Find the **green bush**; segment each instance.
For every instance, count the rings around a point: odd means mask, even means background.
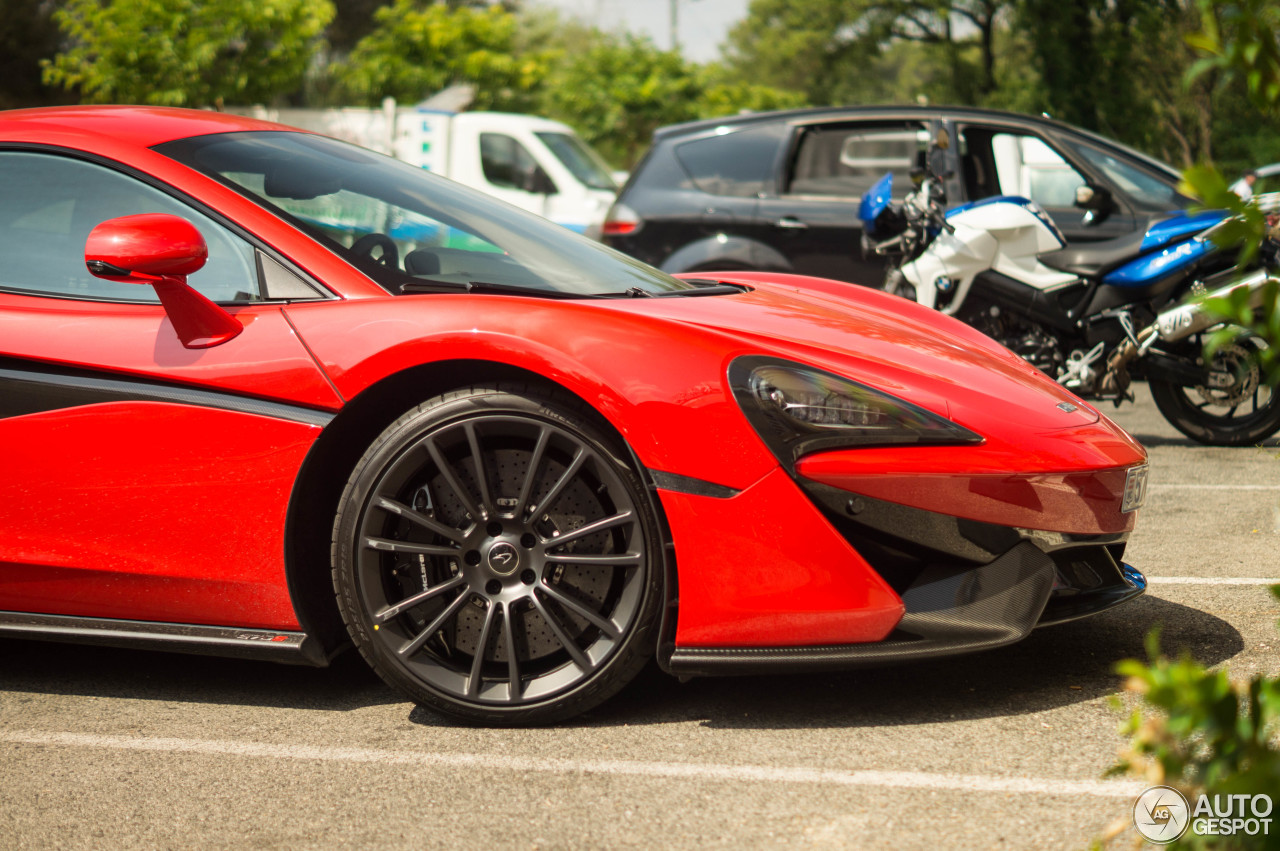
[[[1143,706],[1133,711],[1123,729],[1131,742],[1110,774],[1136,774],[1154,785],[1168,785],[1180,790],[1194,809],[1198,795],[1267,794],[1278,808],[1272,814],[1271,830],[1267,835],[1227,837],[1197,836],[1189,829],[1170,849],[1280,849],[1280,688],[1280,678],[1259,675],[1242,682],[1232,682],[1225,670],[1208,670],[1187,655],[1173,662],[1160,653],[1158,631],[1147,636],[1149,664],[1129,659],[1117,665],[1117,671],[1127,677],[1126,690],[1141,695]],[[1280,599],[1280,584],[1271,591]]]

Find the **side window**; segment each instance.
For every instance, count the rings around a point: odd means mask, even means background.
[[[763,191],[772,174],[785,126],[780,124],[770,124],[711,136],[679,144],[675,150],[676,157],[700,191],[713,195],[739,197],[754,197]]]
[[[208,244],[209,260],[188,282],[212,301],[249,301],[261,299],[254,248],[195,210],[149,185],[107,167],[62,156],[22,152],[0,152],[0,288],[98,300],[156,302],[156,296],[151,287],[102,280],[89,274],[84,263],[84,245],[89,232],[103,220],[141,213],[170,213],[187,219],[197,227]]]
[[[922,164],[930,136],[924,126],[914,122],[891,124],[817,125],[803,129],[794,157],[787,189],[788,194],[858,198],[887,173],[894,173],[894,195],[901,197],[911,189],[910,172]]]
[[[495,187],[528,191],[531,177],[541,169],[536,160],[520,142],[511,136],[495,133],[481,133],[480,138],[480,147],[482,171],[487,181]]]
[[[1037,136],[967,127],[962,134],[961,159],[969,197],[974,200],[995,195],[1014,195],[1028,198],[1047,208],[1069,208],[1074,205],[1076,188],[1087,181],[1059,154]]]

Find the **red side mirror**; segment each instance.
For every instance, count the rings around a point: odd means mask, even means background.
[[[187,285],[185,277],[203,268],[208,256],[208,249],[200,232],[188,221],[178,216],[156,213],[121,217],[102,222],[91,231],[85,244],[85,263],[91,274],[109,280],[153,286],[179,338],[186,348],[203,348],[217,345],[236,337],[244,328],[235,318]]]
[[[111,219],[96,226],[89,235],[85,247],[86,263],[92,273],[101,277],[140,283],[151,283],[150,278],[172,276],[186,277],[202,268],[208,258],[208,250],[202,235],[191,223],[181,217],[165,214],[142,214]]]

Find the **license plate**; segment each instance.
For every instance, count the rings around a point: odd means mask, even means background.
[[[1128,469],[1126,476],[1121,512],[1128,513],[1137,510],[1144,504],[1147,490],[1148,470],[1148,464]]]

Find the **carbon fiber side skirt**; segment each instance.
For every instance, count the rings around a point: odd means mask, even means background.
[[[254,659],[315,666],[327,666],[328,659],[318,641],[304,633],[230,627],[95,618],[0,611],[0,637],[72,642],[76,643]]]

